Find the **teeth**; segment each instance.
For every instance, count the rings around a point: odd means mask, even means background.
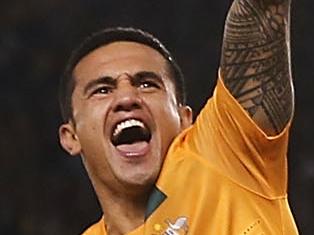
[[[134,119],[131,119],[124,121],[118,124],[115,129],[113,133],[113,136],[116,136],[117,135],[124,129],[132,127],[136,127],[136,126],[138,127],[145,128],[145,127],[144,123],[138,120]]]

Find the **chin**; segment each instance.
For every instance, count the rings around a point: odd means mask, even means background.
[[[126,188],[135,192],[142,191],[149,191],[151,188],[155,183],[157,179],[157,174],[149,175],[141,173],[142,174],[138,174],[126,177],[122,181]]]

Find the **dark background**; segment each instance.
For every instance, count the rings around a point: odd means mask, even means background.
[[[0,11],[0,128],[0,234],[17,235],[35,235],[78,234],[92,222],[96,221],[101,214],[92,189],[78,157],[68,157],[61,149],[58,143],[57,130],[61,121],[57,100],[57,89],[58,81],[71,50],[90,32],[109,26],[134,26],[150,31],[163,41],[174,54],[187,77],[188,99],[190,105],[198,112],[212,91],[216,79],[224,19],[230,2],[226,0],[207,1],[203,0],[160,1],[140,0],[135,1],[75,0],[1,0]],[[314,113],[312,105],[314,97],[312,56],[314,52],[313,40],[314,30],[312,17],[314,8],[314,2],[309,0],[295,0],[293,4],[292,25],[292,58],[296,92],[296,104],[295,121],[292,129],[289,153],[289,194],[291,206],[301,233],[311,235],[314,231],[314,164],[313,151]]]

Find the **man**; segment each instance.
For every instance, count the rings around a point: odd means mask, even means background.
[[[208,101],[192,126],[192,111],[185,103],[181,71],[167,50],[152,36],[139,30],[120,28],[105,30],[90,37],[73,53],[61,84],[61,107],[65,122],[59,129],[61,146],[72,155],[80,155],[93,185],[103,211],[103,216],[99,222],[85,231],[84,235],[149,234],[229,234],[298,234],[287,201],[287,177],[286,160],[288,132],[294,104],[289,55],[289,22],[290,0],[234,0],[226,21],[219,78],[213,97]]]

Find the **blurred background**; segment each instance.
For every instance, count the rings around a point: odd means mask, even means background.
[[[121,25],[138,27],[153,33],[166,44],[176,57],[187,78],[188,102],[197,113],[211,93],[216,80],[224,20],[230,1],[186,0],[177,1],[161,0],[157,1],[145,0],[130,1],[82,0],[23,0],[1,0],[0,7],[0,143],[0,234],[19,235],[35,235],[78,234],[101,216],[98,204],[80,161],[79,157],[69,157],[62,150],[58,143],[57,131],[61,120],[57,100],[57,91],[58,81],[71,51],[89,33],[104,27]],[[313,107],[314,97],[313,75],[314,31],[312,15],[314,11],[314,2],[307,0],[293,1],[292,28],[292,57],[296,91],[296,109],[289,150],[289,196],[292,209],[301,234],[311,235],[314,231],[314,160],[313,153],[314,111]]]

